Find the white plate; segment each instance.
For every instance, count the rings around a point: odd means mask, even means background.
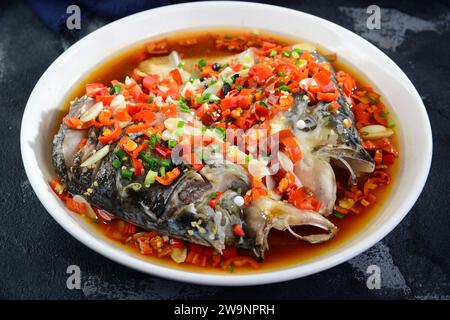
[[[65,51],[47,70],[36,85],[28,101],[23,117],[21,131],[21,149],[24,166],[31,184],[41,202],[58,223],[77,239],[100,254],[129,267],[154,275],[187,282],[212,285],[251,285],[277,282],[301,277],[327,269],[350,259],[378,242],[394,228],[407,214],[417,199],[425,183],[430,167],[432,151],[432,138],[429,120],[420,96],[410,81],[398,66],[376,47],[355,34],[333,23],[305,13],[279,7],[245,2],[197,2],[163,7],[136,14],[114,22],[90,34]],[[258,29],[300,38],[337,53],[338,57],[365,74],[370,82],[390,105],[398,124],[397,129],[401,152],[398,176],[391,194],[370,225],[344,244],[306,263],[280,270],[249,274],[226,274],[222,275],[181,271],[152,263],[131,254],[112,244],[71,214],[49,188],[48,183],[53,177],[50,155],[52,135],[58,108],[71,87],[98,63],[116,52],[133,44],[160,34],[189,29],[207,29],[212,27],[236,27],[244,29]]]

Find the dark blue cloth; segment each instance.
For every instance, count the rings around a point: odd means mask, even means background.
[[[73,5],[77,5],[81,8],[82,19],[87,17],[92,14],[109,19],[117,19],[143,10],[179,2],[181,1],[159,0],[102,0],[28,0],[28,1],[33,9],[46,25],[56,32],[61,32],[68,16],[67,11],[68,6]]]

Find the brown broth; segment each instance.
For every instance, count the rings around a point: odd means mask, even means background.
[[[364,209],[358,214],[350,213],[342,220],[331,215],[330,220],[340,229],[332,240],[325,243],[313,245],[296,239],[287,232],[271,231],[269,238],[270,250],[266,253],[266,257],[261,269],[255,270],[240,267],[238,273],[246,273],[265,272],[276,269],[281,269],[305,263],[330,251],[337,249],[354,237],[374,220],[381,207],[386,201],[391,189],[396,182],[393,178],[389,186],[379,188],[374,193],[378,200],[375,205]],[[216,49],[211,34],[224,34],[236,36],[241,31],[230,29],[218,29],[207,33],[200,31],[191,31],[174,35],[163,36],[137,44],[101,62],[95,67],[80,78],[76,86],[70,91],[62,105],[63,111],[67,110],[70,102],[75,98],[83,95],[87,83],[101,82],[106,84],[115,79],[121,80],[131,73],[143,56],[143,52],[147,51],[145,44],[149,41],[156,41],[167,38],[171,50],[177,50],[184,58],[195,57],[207,59],[231,53],[235,53],[225,49]],[[219,269],[205,269],[197,266],[185,264],[177,264],[168,257],[164,258],[140,255],[138,250],[133,246],[108,239],[106,240],[142,258],[147,259],[153,263],[187,271],[215,273],[223,271]],[[359,86],[369,85],[360,72],[351,68],[340,60],[333,63],[337,70],[342,70],[352,74]],[[265,38],[275,39],[279,44],[286,45],[300,42],[300,40],[264,32],[261,36]],[[194,38],[198,38],[198,44],[194,46],[183,46],[177,43],[182,40]],[[86,222],[99,232],[104,234],[106,226],[92,223],[92,220],[85,218]],[[387,169],[391,177],[395,177],[399,160]],[[327,54],[326,49],[319,48],[320,53]],[[398,148],[398,141],[396,136],[393,143]]]

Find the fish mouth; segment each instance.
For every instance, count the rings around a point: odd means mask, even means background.
[[[329,240],[334,237],[338,229],[333,223],[315,211],[301,210],[283,201],[276,201],[266,197],[262,197],[246,208],[246,232],[255,239],[255,244],[254,253],[257,258],[263,260],[265,251],[268,249],[268,237],[269,233],[272,228],[281,231],[289,231],[295,238],[314,244],[321,243]],[[327,232],[319,234],[300,235],[291,228],[297,226],[312,226]]]

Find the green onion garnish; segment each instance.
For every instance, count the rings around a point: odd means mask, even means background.
[[[291,89],[289,86],[285,85],[281,85],[279,88],[279,90],[284,91],[290,91]]]
[[[149,104],[153,103],[154,97],[152,96],[148,99],[147,103]]]
[[[225,129],[224,129],[221,127],[215,127],[215,131],[223,138],[221,139],[225,139],[226,135],[226,133]]]
[[[198,66],[200,69],[206,66],[207,64],[207,63],[204,59],[200,59],[198,62]]]
[[[390,128],[395,126],[396,125],[394,120],[390,118],[387,120],[387,126]]]
[[[290,57],[290,56],[289,52],[287,52],[283,51],[282,54],[282,56],[286,57]]]
[[[112,163],[112,166],[116,169],[118,169],[121,165],[121,161],[118,159],[114,159]]]
[[[279,73],[278,71],[278,76],[283,77],[287,76],[286,75],[284,72],[280,71]]]
[[[116,85],[115,83],[114,87],[113,85],[114,91],[116,94],[120,94],[121,86],[118,82]]]
[[[111,87],[109,90],[109,94],[112,95],[116,92],[115,91],[114,87]]]
[[[130,180],[132,178],[133,174],[133,172],[126,168],[122,168],[121,173],[122,178],[124,178]]]
[[[178,108],[179,108],[180,111],[186,113],[190,113],[190,109],[188,105],[185,103],[180,103]]]
[[[298,59],[300,56],[298,52],[294,50],[292,52],[291,50],[290,56],[293,58]]]
[[[157,168],[159,161],[159,159],[155,157],[148,156],[144,154],[141,154],[140,156],[142,160],[144,160],[149,166],[149,168],[153,170]]]
[[[235,88],[240,91],[241,89],[242,91],[243,87],[242,85],[236,85],[236,87]]]
[[[269,53],[270,57],[273,57],[277,55],[277,51],[275,50],[271,50],[270,55]]]
[[[211,199],[216,199],[218,195],[217,192],[212,192],[211,197]]]
[[[177,141],[172,139],[171,138],[168,142],[168,146],[171,148],[173,148],[177,145]]]
[[[177,126],[178,128],[182,128],[185,124],[185,122],[180,120],[177,124]]]
[[[119,161],[123,161],[126,156],[127,156],[127,153],[121,148],[119,146],[115,152],[115,154]]]
[[[184,62],[180,62],[177,67],[179,68],[183,68],[184,64]]]
[[[166,168],[170,168],[171,164],[171,160],[169,159],[161,159],[161,163],[160,161],[161,166],[162,166]]]
[[[343,214],[335,210],[336,211],[333,211],[334,216],[340,219],[347,217]]]
[[[156,175],[157,177],[157,172],[150,170],[149,170],[145,178],[144,182],[144,186],[147,188],[151,186],[155,181]]]
[[[166,172],[166,168],[163,166],[161,166],[160,169],[160,176],[163,177],[165,176]]]

